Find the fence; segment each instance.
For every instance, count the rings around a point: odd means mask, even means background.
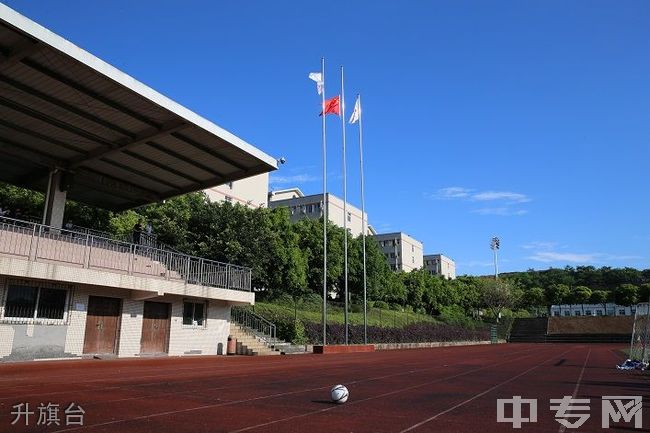
[[[98,269],[129,274],[163,278],[169,280],[182,280],[190,284],[246,291],[251,291],[251,269],[187,255],[173,251],[113,239],[87,230],[82,232],[48,226],[0,216],[0,253],[23,257],[31,261],[55,261],[91,269]]]
[[[276,325],[264,318],[245,308],[233,307],[231,310],[231,317],[234,322],[252,332],[269,343],[275,342],[276,336]]]

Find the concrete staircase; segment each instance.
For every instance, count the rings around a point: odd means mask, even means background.
[[[548,322],[548,318],[544,317],[542,318],[521,318],[515,319],[511,329],[510,335],[508,339],[509,342],[546,342],[546,337]]]
[[[255,356],[299,354],[306,353],[306,347],[302,346],[294,345],[281,339],[264,337],[263,338],[252,330],[234,322],[230,322],[230,337],[237,339],[236,354],[240,355]]]
[[[268,343],[257,336],[237,323],[231,322],[230,325],[230,336],[236,339],[237,343],[236,348],[236,354],[238,355],[257,356],[278,355],[282,354],[273,345]]]

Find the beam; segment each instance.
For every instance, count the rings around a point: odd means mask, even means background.
[[[84,168],[75,174],[75,182],[87,185],[91,187],[102,191],[106,193],[118,196],[122,196],[126,195],[136,199],[144,198],[150,201],[160,201],[161,197],[157,192],[143,187],[125,180],[119,179],[96,170]]]
[[[55,106],[60,107],[92,122],[130,138],[135,138],[137,135],[129,131],[116,125],[78,108],[60,99],[51,96],[32,87],[19,82],[5,75],[0,74],[0,81],[1,81],[29,95],[47,102]]]
[[[0,118],[0,125],[18,132],[23,134],[66,149],[76,153],[85,154],[88,152],[84,149],[64,142],[56,139],[12,123]]]
[[[201,180],[189,174],[175,169],[169,166],[150,159],[130,151],[124,151],[123,153],[128,156],[154,166],[163,170],[171,173],[177,176],[196,183],[201,182]]]
[[[240,170],[245,170],[248,168],[241,164],[223,155],[219,152],[204,145],[190,138],[178,133],[172,133],[171,135],[176,138],[187,143],[212,156],[223,161],[232,166]]]
[[[84,138],[90,141],[110,147],[114,144],[109,140],[84,130],[68,123],[16,102],[7,98],[0,96],[0,105],[4,106],[18,112],[56,127],[70,133]]]
[[[146,300],[148,299],[155,298],[161,296],[158,291],[148,291],[136,290],[132,290],[130,296],[131,294],[130,299],[136,301]]]
[[[201,162],[194,160],[183,155],[173,151],[159,144],[152,141],[150,141],[145,144],[159,151],[190,164],[194,165],[207,172],[215,176],[219,176],[223,177],[223,173],[218,171],[213,168],[201,163]]]
[[[65,163],[64,161],[54,158],[50,155],[37,149],[34,149],[8,139],[0,138],[0,153],[8,155],[25,158],[27,155],[29,161],[41,166],[49,168],[56,167],[63,167]]]
[[[171,188],[174,190],[178,190],[178,186],[163,179],[159,177],[149,174],[142,173],[141,171],[137,170],[125,165],[112,160],[104,159],[103,158],[102,162],[109,164],[140,177],[162,184]]]
[[[97,100],[109,107],[110,107],[154,128],[159,128],[161,124],[128,108],[104,96],[97,92],[78,83],[73,80],[47,68],[29,59],[23,59],[22,64],[47,76],[87,96]]]
[[[74,158],[68,163],[68,168],[74,168],[85,164],[94,160],[110,156],[117,153],[124,152],[129,149],[136,147],[149,141],[157,139],[181,130],[190,126],[182,121],[174,121],[167,124],[158,129],[145,131],[138,134],[132,139],[123,141],[120,143],[111,143],[109,148],[98,148],[89,152],[86,156]]]
[[[29,40],[16,45],[8,50],[4,50],[0,54],[0,70],[6,69],[20,62],[27,57],[40,49],[41,45],[36,41]]]

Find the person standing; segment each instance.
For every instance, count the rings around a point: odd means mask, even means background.
[[[139,221],[134,225],[133,230],[133,235],[132,233],[133,243],[139,245],[141,242],[141,237],[143,229],[142,223]]]

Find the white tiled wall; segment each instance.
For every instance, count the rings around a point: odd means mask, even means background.
[[[205,327],[193,327],[182,324],[183,306],[182,299],[172,303],[172,314],[170,334],[169,355],[182,355],[190,351],[201,351],[201,354],[205,354],[213,355],[217,354],[218,343],[221,343],[223,352],[225,354],[229,329],[230,307],[224,302],[210,300],[208,306],[206,325]]]
[[[140,354],[140,345],[142,329],[142,325],[144,301],[136,301],[128,299],[124,299],[122,305],[121,330],[120,330],[118,354],[122,357],[132,357]]]

